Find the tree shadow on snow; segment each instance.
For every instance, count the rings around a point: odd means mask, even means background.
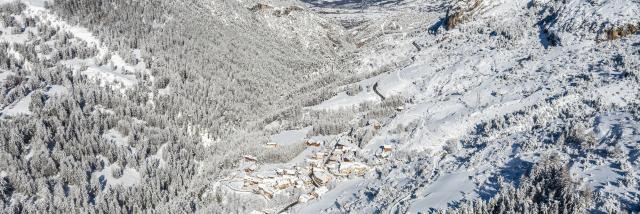
[[[546,17],[539,22],[538,21],[537,25],[539,29],[539,39],[544,48],[547,49],[550,47],[560,45],[560,40],[557,35],[556,35],[548,30],[547,26],[553,25],[557,19],[557,15],[553,14],[555,15],[550,15]]]
[[[530,171],[533,165],[531,162],[523,160],[519,158],[514,158],[506,164],[499,170],[499,174],[495,175],[487,180],[486,183],[476,190],[476,192],[480,197],[482,199],[486,201],[491,199],[497,194],[501,187],[499,186],[498,177],[503,177],[506,183],[513,183],[516,187],[519,186],[521,177],[526,173]]]

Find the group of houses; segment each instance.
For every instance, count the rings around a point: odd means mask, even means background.
[[[365,176],[370,169],[368,165],[357,161],[358,153],[357,146],[339,141],[331,145],[325,145],[323,141],[305,140],[304,144],[313,151],[309,154],[301,165],[288,168],[279,168],[256,172],[256,162],[258,161],[255,157],[247,155],[243,157],[243,169],[244,173],[243,184],[243,188],[270,199],[276,194],[291,188],[296,188],[304,190],[307,194],[302,194],[299,198],[299,202],[305,202],[319,197],[328,191],[327,185],[334,180],[344,177],[355,176]],[[393,149],[389,146],[383,146],[380,153],[387,157]]]

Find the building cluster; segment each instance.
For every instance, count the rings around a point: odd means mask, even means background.
[[[303,143],[308,147],[317,149],[307,156],[302,166],[296,166],[288,168],[278,168],[260,172],[256,172],[256,158],[252,156],[244,156],[243,170],[245,173],[243,180],[243,189],[249,190],[266,198],[270,199],[276,194],[291,188],[301,189],[307,193],[300,196],[299,201],[303,203],[319,197],[328,191],[327,184],[334,180],[350,176],[363,176],[370,170],[369,166],[361,162],[356,161],[357,153],[356,147],[348,143],[337,143],[330,146],[319,141],[307,140]],[[384,147],[383,154],[390,152],[391,148]]]

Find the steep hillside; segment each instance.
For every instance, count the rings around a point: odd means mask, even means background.
[[[280,118],[296,118],[302,106],[332,95],[330,91],[349,72],[343,72],[340,59],[341,33],[337,26],[303,9],[275,13],[294,7],[271,8],[275,12],[254,10],[254,5],[246,5],[233,1],[56,1],[52,2],[30,1],[3,4],[4,69],[2,73],[2,166],[3,209],[7,212],[137,212],[142,210],[176,212],[207,210],[214,212],[236,208],[213,202],[215,195],[203,196],[210,179],[216,179],[236,164],[241,154],[256,153],[269,134],[262,131],[265,124]],[[268,153],[260,154],[275,161],[287,160],[287,156]],[[292,154],[298,147],[291,147]]]

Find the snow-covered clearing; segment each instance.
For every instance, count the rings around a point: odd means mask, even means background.
[[[141,177],[140,173],[136,169],[125,167],[122,169],[122,174],[118,177],[114,177],[114,170],[119,170],[116,168],[121,167],[115,164],[110,164],[108,160],[104,157],[100,157],[105,165],[105,167],[103,170],[92,173],[91,178],[96,180],[100,183],[103,190],[111,186],[122,186],[127,187],[137,185],[140,183]]]
[[[425,212],[431,209],[438,209],[445,208],[452,202],[457,202],[464,198],[473,198],[478,196],[473,192],[477,187],[470,178],[470,173],[466,172],[455,172],[450,174],[442,176],[432,183],[425,189],[416,193],[417,199],[413,202],[408,212],[411,213]]]
[[[28,115],[33,113],[29,110],[29,108],[32,99],[31,98],[32,93],[29,94],[13,104],[6,107],[1,111],[2,115],[0,116],[4,117],[7,116],[11,116]]]
[[[271,136],[271,140],[279,145],[284,146],[295,144],[299,144],[303,143],[305,138],[306,138],[308,133],[312,130],[313,127],[308,127],[298,130],[292,130],[284,131],[280,133],[272,135]]]

